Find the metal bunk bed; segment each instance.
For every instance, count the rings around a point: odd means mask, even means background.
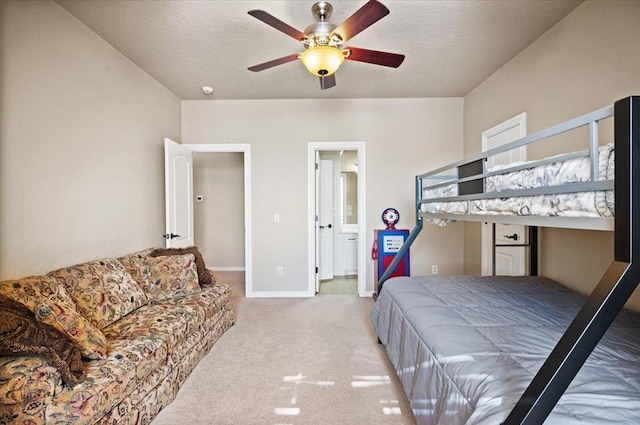
[[[544,422],[640,282],[640,197],[632,195],[640,190],[640,96],[629,96],[610,106],[516,141],[416,177],[416,224],[406,241],[378,282],[375,300],[381,292],[384,284],[423,228],[423,205],[429,202],[454,201],[470,202],[497,196],[484,192],[484,179],[498,173],[486,172],[483,164],[487,157],[583,126],[589,126],[590,146],[588,151],[555,156],[554,161],[569,159],[582,156],[591,158],[591,181],[501,192],[499,197],[516,196],[529,196],[567,192],[604,191],[613,189],[615,194],[615,218],[584,218],[486,215],[475,214],[424,214],[428,217],[451,220],[511,223],[539,226],[609,230],[614,230],[614,260],[509,414],[502,425],[538,425]],[[596,153],[598,148],[598,121],[614,115],[615,158],[615,180],[598,180],[597,175]],[[437,187],[452,183],[458,186],[459,194],[454,198],[424,199],[423,183],[425,179],[457,168],[459,178],[434,185]],[[549,160],[529,162],[524,166],[503,169],[502,173],[551,162]]]

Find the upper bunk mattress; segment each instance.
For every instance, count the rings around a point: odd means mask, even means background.
[[[431,202],[420,205],[423,213],[463,214],[537,216],[592,217],[612,217],[614,213],[614,194],[612,190],[606,191],[562,193],[557,194],[516,197],[501,197],[500,192],[510,190],[521,190],[592,181],[590,160],[586,157],[554,162],[548,164],[490,176],[484,179],[485,193],[490,199],[474,200],[470,202],[460,201]],[[613,180],[615,169],[615,151],[613,142],[598,148],[598,181]],[[451,184],[433,189],[426,186],[423,191],[423,199],[458,196],[458,184]],[[527,161],[491,167],[487,172],[492,172],[515,166],[526,165]],[[447,222],[435,220],[439,225]]]
[[[584,302],[583,297],[550,280],[539,277],[476,277],[468,276],[446,277],[431,276],[427,277],[398,277],[386,281],[371,314],[378,335],[402,383],[418,424],[433,425],[498,425],[504,420],[544,362]],[[640,316],[624,310],[609,329],[547,419],[547,424],[640,424]]]

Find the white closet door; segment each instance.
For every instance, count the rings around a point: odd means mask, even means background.
[[[482,133],[483,151],[514,141],[526,136],[526,114],[521,114]],[[503,275],[520,276],[526,274],[526,252],[524,247],[495,247],[496,275]],[[500,245],[521,244],[526,241],[526,227],[522,225],[509,225],[497,223],[496,228],[496,237],[495,242]],[[482,227],[482,275],[492,275],[493,252],[492,247],[492,225],[484,223]],[[524,147],[506,152],[487,158],[487,169],[495,165],[505,164],[526,159],[526,151]]]

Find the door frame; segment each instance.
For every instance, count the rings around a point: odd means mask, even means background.
[[[255,296],[253,292],[252,281],[252,257],[251,198],[251,149],[250,144],[183,144],[183,146],[196,153],[243,153],[244,167],[244,218],[245,236],[244,240],[245,254],[245,297],[250,298]]]
[[[526,113],[523,112],[481,133],[482,149],[483,152],[487,150],[488,139],[515,127],[519,127],[519,132],[518,139],[525,137],[527,132],[526,125]],[[481,276],[492,275],[493,247],[492,232],[491,223],[481,223]],[[521,152],[520,155],[522,159],[526,159],[526,146],[518,148]],[[526,271],[526,258],[523,249],[523,262]]]
[[[358,295],[362,297],[368,296],[366,289],[366,251],[365,247],[366,241],[366,161],[365,142],[308,142],[308,149],[308,274],[308,296],[315,297],[316,279],[316,222],[315,217],[316,187],[315,183],[316,177],[316,152],[323,151],[331,151],[352,150],[357,151],[358,165],[358,181],[357,185],[358,195],[358,243],[357,247],[358,289]]]

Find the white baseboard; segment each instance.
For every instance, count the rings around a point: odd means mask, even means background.
[[[246,298],[300,298],[305,297],[307,298],[315,296],[306,291],[254,291],[246,294]]]
[[[243,266],[234,266],[230,267],[206,267],[211,271],[245,271],[245,267]]]
[[[247,298],[310,298],[315,296],[315,294],[309,294],[309,292],[303,291],[288,291],[290,292],[282,291],[255,291],[247,294],[246,295]],[[366,291],[358,294],[359,297],[371,298],[374,292],[372,291]]]

